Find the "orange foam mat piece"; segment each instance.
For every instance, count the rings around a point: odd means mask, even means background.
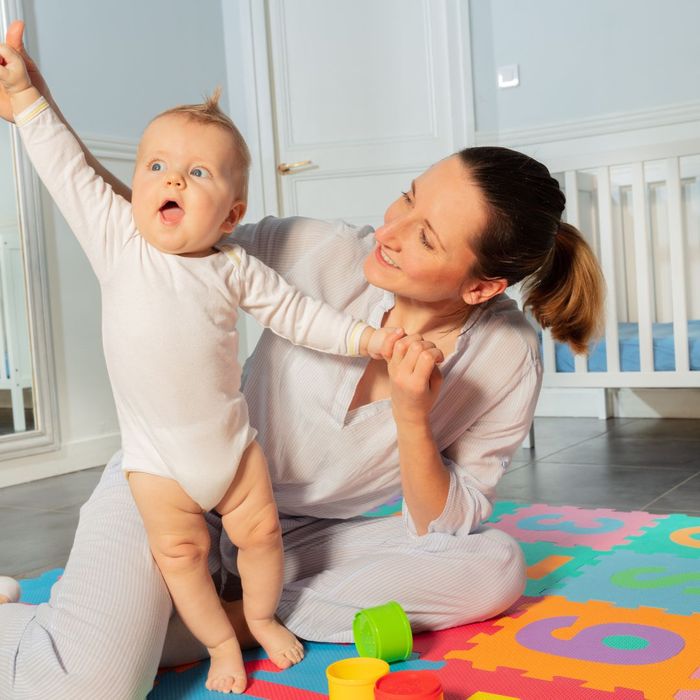
[[[559,596],[549,596],[541,599],[531,599],[517,616],[504,617],[493,624],[501,629],[494,634],[479,634],[470,638],[468,648],[453,650],[445,654],[445,659],[456,658],[470,661],[474,668],[492,671],[502,666],[520,671],[524,677],[548,680],[558,677],[581,680],[584,687],[607,691],[623,688],[641,691],[648,700],[670,700],[679,692],[700,691],[700,678],[694,677],[700,657],[700,614],[674,615],[652,608],[628,609],[597,601],[576,603]]]

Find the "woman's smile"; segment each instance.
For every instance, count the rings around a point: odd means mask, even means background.
[[[382,244],[377,244],[376,250],[375,254],[380,263],[386,266],[392,267],[396,269],[400,269],[398,265],[389,256],[385,251],[381,245]]]

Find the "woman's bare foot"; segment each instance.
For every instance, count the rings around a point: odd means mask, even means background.
[[[207,689],[227,693],[234,693],[239,694],[244,692],[247,684],[247,679],[240,647],[236,638],[231,638],[214,647],[208,649],[211,659],[210,670],[205,684]]]
[[[249,629],[268,655],[271,661],[281,669],[285,669],[301,661],[304,656],[303,646],[293,633],[275,619],[267,619],[254,621],[248,620]]]
[[[4,576],[0,576],[0,604],[11,603],[17,602],[20,597],[20,588],[18,582],[11,578]]]

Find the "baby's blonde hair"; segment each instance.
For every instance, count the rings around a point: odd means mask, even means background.
[[[157,115],[152,121],[168,115],[181,115],[198,123],[218,126],[228,132],[232,139],[237,158],[239,168],[233,170],[236,174],[236,183],[242,200],[247,202],[248,181],[251,159],[250,152],[244,138],[229,116],[220,108],[219,103],[222,90],[218,86],[211,95],[206,97],[203,103],[180,105],[169,109]]]

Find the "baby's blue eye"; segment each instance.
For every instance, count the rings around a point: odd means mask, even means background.
[[[210,177],[210,173],[206,168],[200,167],[194,167],[189,173],[194,177],[199,178],[205,178]]]
[[[164,170],[165,166],[163,162],[159,161],[154,161],[156,162],[152,162],[149,166],[149,169],[153,172],[160,172]]]

